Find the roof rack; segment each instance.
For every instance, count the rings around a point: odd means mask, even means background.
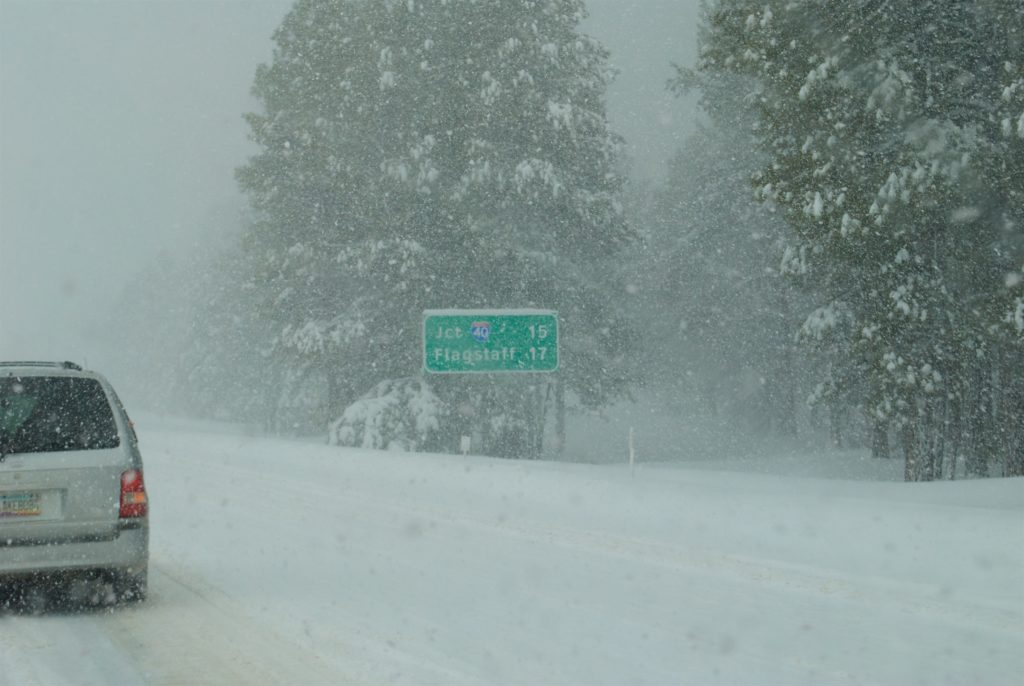
[[[0,361],[0,366],[26,366],[49,367],[60,368],[81,371],[84,369],[79,365],[70,361],[55,362],[51,361]]]

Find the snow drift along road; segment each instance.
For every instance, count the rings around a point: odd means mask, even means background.
[[[647,466],[631,477],[627,468],[360,451],[170,426],[151,419],[140,430],[153,506],[151,598],[144,606],[98,611],[0,615],[0,684],[119,683],[620,684],[715,683],[1014,683],[1024,671],[1024,479],[924,484],[832,481]]]

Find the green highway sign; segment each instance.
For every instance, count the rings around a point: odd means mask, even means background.
[[[424,312],[423,335],[424,367],[427,372],[440,373],[552,372],[558,368],[558,328],[557,313],[552,311],[524,309],[480,311],[472,310],[428,310]]]

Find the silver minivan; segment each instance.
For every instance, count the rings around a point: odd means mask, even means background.
[[[149,537],[148,501],[143,478],[143,466],[135,430],[113,388],[104,377],[70,362],[0,362],[0,586],[26,580],[52,580],[59,588],[82,579],[102,581],[115,601],[134,601],[146,598]]]

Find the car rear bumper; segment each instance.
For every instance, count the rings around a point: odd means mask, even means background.
[[[135,571],[144,569],[148,561],[149,525],[140,523],[134,527],[120,529],[114,537],[97,540],[81,540],[61,542],[35,542],[28,544],[10,543],[0,539],[0,575],[24,575],[85,570],[111,569]]]

